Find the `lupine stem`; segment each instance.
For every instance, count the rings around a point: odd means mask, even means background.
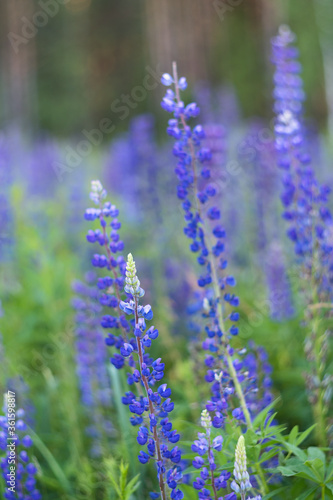
[[[323,402],[324,394],[322,386],[322,379],[324,368],[321,357],[321,353],[324,335],[320,335],[319,326],[320,321],[317,317],[312,318],[312,322],[310,322],[310,328],[312,327],[315,340],[314,347],[315,366],[316,374],[319,382],[319,386],[316,394],[317,399],[313,409],[314,417],[318,424],[316,430],[317,438],[320,446],[326,446],[326,430],[325,413],[326,413]],[[318,295],[315,275],[316,271],[316,253],[314,250],[312,257],[312,279],[313,295],[312,299],[313,305],[318,304]]]
[[[149,407],[150,414],[154,416],[154,407],[152,402],[149,397],[149,389],[148,380],[146,376],[142,372],[142,364],[144,363],[143,356],[141,341],[139,337],[137,337],[137,343],[139,359],[141,377],[146,391]],[[160,447],[160,443],[156,427],[155,425],[153,428],[153,435],[155,443],[156,449],[156,453],[158,461],[162,464],[162,457]],[[158,475],[159,481],[159,486],[161,493],[162,500],[167,500],[164,479],[163,474],[161,471]],[[135,324],[138,325],[139,316],[138,315],[138,301],[137,297],[134,297],[135,307]]]
[[[218,500],[218,495],[215,484],[214,477],[214,473],[212,469],[211,470],[211,478],[212,486],[214,494],[214,500]],[[209,459],[211,456],[211,437],[209,433],[208,444],[208,453]]]

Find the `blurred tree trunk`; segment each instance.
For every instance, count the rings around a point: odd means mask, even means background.
[[[2,14],[1,17],[2,28],[1,43],[1,59],[3,115],[4,122],[6,126],[17,128],[30,132],[36,125],[36,45],[34,30],[27,28],[31,36],[27,39],[24,28],[27,24],[22,18],[31,20],[34,13],[34,7],[33,0],[2,0],[1,5]]]
[[[146,10],[145,14],[147,31],[147,45],[151,62],[155,67],[158,63],[163,71],[171,71],[172,61],[177,61],[180,73],[196,80],[207,78],[210,49],[214,42],[214,29],[219,23],[219,18],[214,10],[213,3],[206,0],[158,0],[145,0]]]

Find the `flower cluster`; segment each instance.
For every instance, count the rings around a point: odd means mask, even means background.
[[[329,412],[329,405],[325,403],[331,399],[331,383],[327,365],[328,337],[318,324],[318,318],[324,318],[326,313],[321,311],[321,304],[331,303],[333,294],[333,272],[332,217],[328,204],[329,187],[319,184],[311,164],[306,137],[306,132],[302,117],[303,111],[302,103],[305,98],[300,75],[301,67],[297,59],[298,52],[294,45],[295,37],[288,27],[283,26],[272,42],[273,60],[276,67],[274,96],[276,101],[275,108],[277,115],[275,129],[276,138],[275,142],[278,155],[278,166],[284,170],[283,181],[283,192],[281,198],[285,210],[283,216],[289,223],[288,235],[293,243],[297,260],[301,267],[298,273],[304,284],[306,304],[308,305],[305,316],[311,332],[305,343],[309,366],[306,378],[309,395],[317,422],[317,432],[319,441],[324,447],[327,443],[327,424],[326,419]]]
[[[108,346],[114,347],[119,351],[123,346],[130,328],[130,326],[124,314],[119,314],[119,305],[121,301],[121,292],[124,286],[126,266],[126,262],[123,256],[118,254],[124,250],[124,242],[120,240],[119,231],[121,224],[118,219],[119,211],[115,206],[108,202],[104,202],[106,195],[106,191],[99,181],[92,181],[90,197],[99,208],[90,208],[85,211],[85,219],[89,221],[99,220],[101,229],[92,229],[87,232],[87,241],[94,244],[99,244],[103,253],[95,253],[92,258],[92,265],[96,268],[103,268],[108,270],[112,276],[107,276],[99,277],[97,281],[97,289],[102,292],[99,297],[100,304],[112,312],[111,314],[103,314],[101,321],[101,327],[119,333],[109,333],[105,341]],[[111,359],[111,362],[118,370],[124,366],[124,359],[121,354],[115,353]],[[131,365],[132,361],[130,357],[129,364]]]
[[[234,479],[231,484],[231,488],[237,493],[240,493],[241,500],[245,500],[246,492],[250,490],[252,487],[247,469],[247,461],[245,444],[245,440],[243,435],[241,435],[238,440],[235,452],[235,459],[233,475],[234,473]],[[258,496],[250,498],[248,496],[248,500],[262,500],[260,495]]]
[[[107,195],[99,181],[93,181],[92,186],[91,198],[100,207],[96,209],[88,209],[85,214],[88,220],[99,219],[103,230],[89,231],[87,239],[92,242],[97,241],[105,250],[106,255],[95,254],[92,260],[93,266],[106,268],[113,273],[112,277],[98,278],[97,287],[105,292],[100,296],[100,303],[123,313],[123,315],[104,315],[100,323],[105,329],[120,328],[123,334],[117,336],[109,333],[106,341],[107,345],[115,347],[118,351],[111,357],[111,362],[118,370],[127,364],[131,371],[127,375],[127,384],[136,388],[136,393],[128,391],[122,399],[123,404],[127,406],[132,414],[130,421],[133,426],[139,426],[137,440],[140,445],[147,447],[138,456],[140,462],[144,464],[151,460],[155,461],[162,500],[166,500],[166,485],[171,488],[171,500],[180,500],[184,497],[177,484],[182,480],[181,465],[181,451],[176,444],[181,436],[173,428],[169,416],[175,405],[170,399],[171,389],[164,383],[160,384],[163,378],[165,365],[160,358],[155,359],[149,356],[148,349],[158,336],[158,330],[153,326],[147,327],[146,322],[153,318],[152,306],[139,304],[139,299],[144,295],[144,291],[140,286],[133,257],[129,253],[127,264],[122,257],[114,258],[112,254],[122,250],[124,245],[119,240],[117,231],[121,226],[116,218],[119,212],[111,204],[102,202]],[[109,238],[106,231],[107,224],[105,218],[112,216],[111,226],[112,230]],[[123,286],[126,294],[126,300],[121,300],[121,290]],[[151,491],[151,498],[158,498],[159,494]],[[124,316],[133,316],[129,321]],[[160,383],[156,390],[152,388]],[[111,295],[115,290],[116,296]]]
[[[175,139],[173,153],[177,160],[176,173],[178,180],[177,194],[182,203],[185,222],[184,234],[191,240],[190,249],[197,257],[197,262],[203,268],[197,283],[205,291],[200,312],[205,320],[205,329],[207,336],[201,346],[207,353],[205,364],[208,369],[206,381],[212,384],[213,399],[208,403],[207,410],[216,412],[212,423],[216,427],[222,427],[224,420],[223,411],[228,405],[226,399],[236,392],[241,404],[239,408],[234,408],[233,417],[244,420],[251,426],[251,420],[240,383],[242,364],[232,358],[235,351],[229,346],[230,338],[238,334],[237,322],[239,318],[239,312],[235,309],[239,304],[239,300],[232,290],[236,283],[235,278],[226,272],[228,263],[225,257],[225,230],[221,223],[221,215],[219,207],[215,202],[218,192],[218,183],[211,183],[211,151],[202,145],[202,141],[205,137],[205,131],[201,125],[197,125],[192,128],[188,125],[188,120],[199,115],[200,110],[194,102],[185,106],[179,93],[187,87],[186,78],[178,78],[175,64],[173,76],[165,73],[162,77],[162,83],[169,87],[173,85],[174,89],[168,88],[161,104],[166,111],[173,114],[173,118],[168,121],[167,133]]]
[[[16,413],[15,432],[17,433],[13,436],[11,431],[9,431],[9,424],[6,416],[0,416],[0,449],[6,454],[0,460],[0,464],[6,488],[4,495],[5,500],[13,500],[17,498],[21,500],[40,500],[42,497],[39,491],[36,487],[36,480],[37,468],[31,459],[27,450],[31,448],[33,444],[32,440],[27,431],[27,426],[24,420],[25,414],[24,410],[19,409]],[[7,404],[5,401],[5,412],[7,415]]]
[[[96,277],[95,273],[86,273],[86,283],[76,281],[72,286],[77,295],[72,302],[73,306],[76,311],[76,343],[76,364],[82,403],[85,408],[88,421],[86,432],[92,441],[91,454],[96,457],[101,455],[105,441],[112,431],[112,426],[103,409],[111,407],[111,390],[106,366],[107,356],[103,333],[100,327],[100,316],[102,309],[100,301],[101,293],[95,286]]]
[[[183,498],[183,494],[178,488],[178,483],[182,477],[180,464],[181,460],[181,451],[178,446],[173,446],[178,442],[180,437],[176,430],[173,430],[169,416],[174,408],[174,403],[170,400],[171,390],[166,383],[161,384],[154,392],[153,387],[163,379],[165,366],[160,357],[153,360],[146,351],[151,345],[152,341],[158,337],[158,330],[153,326],[147,328],[146,321],[152,319],[153,314],[150,306],[140,306],[138,302],[144,293],[136,273],[136,269],[133,257],[129,254],[127,262],[125,284],[125,290],[133,298],[126,302],[121,302],[120,306],[125,313],[134,317],[133,332],[134,336],[130,343],[125,343],[121,353],[125,358],[136,352],[138,359],[138,366],[129,377],[129,384],[137,384],[146,391],[144,396],[141,392],[137,397],[133,392],[128,392],[123,399],[123,403],[128,406],[132,414],[131,421],[132,425],[139,425],[137,440],[139,444],[146,447],[146,451],[141,451],[138,458],[141,463],[148,463],[151,459],[155,460],[157,469],[160,489],[163,500],[166,498],[165,486],[166,482],[171,490],[171,499],[176,500]],[[156,494],[152,491],[151,498],[157,498]]]
[[[211,487],[213,491],[214,499],[217,499],[217,491],[227,487],[227,482],[231,475],[229,472],[225,471],[220,472],[218,477],[215,477],[214,471],[216,470],[216,466],[214,456],[214,452],[222,450],[223,440],[222,436],[220,435],[212,439],[211,434],[212,423],[211,418],[206,408],[201,415],[201,425],[206,431],[202,433],[198,433],[198,438],[192,446],[192,451],[198,455],[193,460],[192,464],[196,469],[200,469],[200,477],[197,477],[193,483],[193,487],[199,491],[199,499],[206,500],[212,500],[212,492],[207,488]],[[224,499],[232,500],[232,496],[228,495]]]
[[[6,141],[4,135],[0,134],[0,215],[2,223],[1,222],[0,239],[0,261],[11,260],[11,248],[14,242],[13,235],[13,223],[9,197],[10,187],[12,181],[11,176],[11,169],[9,168],[10,160],[10,155],[8,146]]]
[[[333,248],[329,240],[331,232],[332,216],[327,206],[330,189],[326,186],[320,186],[315,177],[305,138],[305,132],[302,116],[303,107],[302,103],[305,98],[302,80],[300,76],[301,66],[297,59],[298,51],[293,45],[295,37],[288,27],[282,26],[278,36],[272,40],[273,60],[276,67],[274,97],[277,116],[275,128],[276,139],[275,143],[278,154],[278,164],[285,172],[282,179],[283,185],[283,191],[281,199],[285,209],[283,216],[289,223],[288,235],[294,244],[295,252],[305,269],[311,274],[314,260],[313,256],[317,254],[317,259],[321,261],[325,270],[318,278],[320,292],[327,291],[332,292],[332,256]]]

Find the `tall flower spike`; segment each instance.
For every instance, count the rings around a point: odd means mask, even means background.
[[[234,471],[233,472],[235,479],[231,484],[231,488],[237,493],[240,493],[241,497],[241,500],[245,500],[246,492],[252,488],[252,486],[249,480],[249,475],[247,471],[247,460],[246,455],[245,440],[243,434],[239,438],[236,446],[235,455]]]
[[[145,292],[140,286],[140,282],[137,276],[137,272],[133,258],[132,254],[130,252],[127,259],[125,284],[125,292],[131,294],[135,297],[138,298],[143,296]]]
[[[236,284],[235,278],[227,273],[227,261],[225,257],[225,230],[220,222],[221,214],[217,204],[218,186],[212,183],[211,168],[211,151],[201,145],[206,133],[200,124],[192,128],[189,124],[190,119],[198,116],[200,111],[195,102],[185,105],[181,98],[183,79],[178,79],[176,63],[173,63],[173,76],[163,74],[162,83],[168,87],[172,85],[173,89],[168,88],[161,104],[164,109],[173,115],[168,122],[167,133],[175,139],[173,153],[177,160],[176,174],[178,178],[177,196],[182,201],[185,223],[184,234],[191,240],[190,250],[197,255],[197,261],[202,270],[197,285],[204,291],[201,306],[207,337],[202,343],[202,349],[207,352],[205,363],[208,369],[205,380],[211,384],[212,400],[207,402],[206,409],[214,414],[212,421],[213,427],[219,428],[223,426],[226,417],[250,429],[254,428],[246,399],[246,375],[243,371],[243,363],[233,355],[242,353],[231,348],[231,339],[238,334],[237,322],[240,316],[237,310],[239,299],[233,292],[233,288]],[[266,493],[266,484],[262,481],[261,492]],[[199,469],[204,462],[200,456],[197,463]],[[219,380],[215,380],[215,374],[223,373]],[[232,404],[233,410],[229,411]],[[258,482],[260,483],[259,471]]]
[[[88,209],[84,215],[87,220],[99,219],[102,230],[89,230],[87,240],[92,243],[97,243],[104,248],[104,255],[95,254],[92,260],[94,267],[105,268],[112,273],[113,277],[98,278],[97,288],[106,291],[99,298],[100,304],[120,310],[126,315],[134,317],[128,322],[123,315],[114,316],[108,315],[102,317],[101,325],[105,328],[121,329],[122,334],[117,337],[109,333],[106,344],[120,350],[111,359],[111,363],[118,369],[127,365],[131,372],[126,374],[128,384],[135,387],[137,392],[127,391],[121,402],[127,406],[132,414],[130,421],[133,426],[139,426],[137,440],[140,445],[146,447],[146,451],[140,451],[138,458],[143,465],[154,459],[156,466],[160,493],[150,492],[150,498],[167,500],[167,486],[171,491],[170,496],[171,500],[181,500],[184,496],[178,485],[182,479],[181,450],[175,445],[181,437],[173,428],[169,418],[175,404],[170,400],[171,390],[165,383],[160,385],[164,372],[164,364],[160,358],[154,359],[147,352],[152,343],[158,336],[158,330],[153,327],[146,328],[146,321],[153,319],[153,313],[150,305],[139,305],[139,298],[144,295],[144,290],[141,288],[132,254],[128,254],[126,265],[122,257],[114,258],[112,254],[122,250],[124,245],[119,240],[117,232],[121,225],[116,218],[118,214],[117,208],[109,203],[101,203],[106,193],[99,181],[94,181],[92,185],[91,198],[100,208]],[[121,289],[123,285],[128,296],[126,301],[121,300]],[[110,225],[113,230],[108,235],[106,217],[112,217]],[[153,390],[155,383],[159,385],[157,389]],[[116,296],[109,295],[115,291]]]
[[[308,365],[306,379],[309,398],[317,426],[316,431],[318,443],[322,446],[328,446],[331,435],[328,419],[331,409],[329,403],[324,402],[327,396],[332,390],[332,383],[327,388],[327,377],[330,373],[330,368],[324,353],[328,346],[326,342],[322,319],[326,318],[329,310],[322,309],[322,304],[331,303],[333,294],[333,253],[332,236],[333,218],[328,206],[330,188],[319,184],[312,166],[306,136],[306,130],[302,119],[304,94],[302,79],[299,74],[301,67],[298,61],[298,49],[293,45],[295,37],[288,27],[283,26],[279,31],[278,36],[272,40],[272,58],[276,68],[274,77],[275,83],[274,95],[276,116],[275,133],[275,144],[278,154],[278,165],[285,172],[282,178],[283,188],[281,199],[285,209],[283,216],[289,224],[287,233],[294,246],[296,261],[300,267],[297,271],[305,301],[305,317],[310,333],[305,342]]]
[[[218,500],[218,490],[227,488],[227,482],[231,475],[230,473],[224,470],[219,472],[218,478],[215,473],[216,468],[215,459],[215,452],[222,450],[223,440],[221,434],[213,439],[211,437],[212,421],[207,409],[204,409],[201,414],[200,426],[204,428],[206,433],[198,432],[198,440],[195,440],[191,450],[199,455],[194,458],[192,464],[196,469],[200,470],[200,477],[197,477],[193,483],[193,487],[199,491],[199,498],[210,500]],[[231,496],[229,500],[233,500]]]

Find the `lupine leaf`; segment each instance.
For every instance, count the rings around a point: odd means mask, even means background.
[[[299,428],[297,424],[296,426],[294,426],[290,433],[288,437],[288,440],[290,444],[297,444],[296,440],[298,435],[298,432]]]
[[[326,458],[325,454],[320,448],[314,447],[309,447],[307,451],[308,451],[308,455],[310,459],[313,459],[318,458],[325,466],[326,464]]]
[[[283,486],[271,492],[264,496],[262,500],[270,500],[270,499],[275,497],[278,494],[290,489],[289,486]]]
[[[318,489],[318,487],[316,486],[310,488],[309,489],[308,487],[306,491],[299,496],[298,495],[296,500],[309,500],[313,498],[313,493],[315,493]]]
[[[326,481],[330,480],[333,476],[333,459],[332,459],[327,468],[326,479]]]
[[[302,433],[300,434],[296,440],[296,443],[294,443],[298,446],[309,436],[316,426],[318,424],[315,424],[313,425],[307,429]]]

